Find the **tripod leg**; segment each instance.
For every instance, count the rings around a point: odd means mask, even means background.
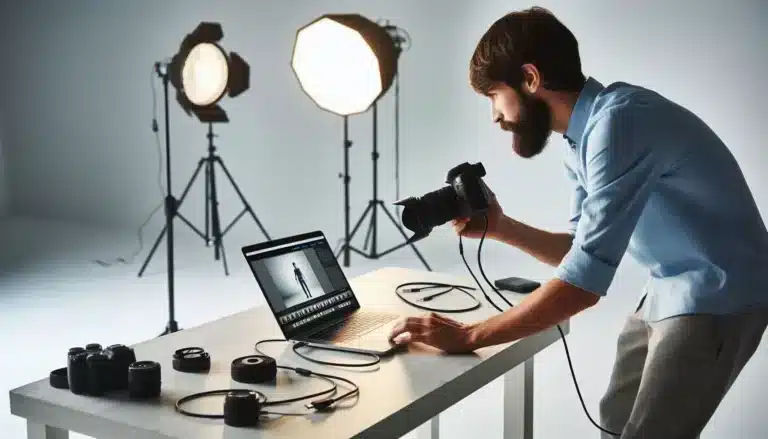
[[[387,209],[383,202],[380,201],[380,206],[384,211],[396,228],[407,241],[408,237],[392,215]],[[417,256],[421,261],[427,269],[427,270],[432,271],[431,267],[428,264],[424,258],[413,243],[410,243],[411,248],[413,249]]]
[[[372,208],[372,204],[369,204],[358,221],[350,234],[350,242],[352,238],[356,233],[358,229]]]
[[[220,257],[221,235],[220,222],[217,193],[215,177],[215,171],[213,166],[210,166],[210,188],[211,196],[210,200],[211,204],[212,226],[213,230],[212,231],[214,242],[214,250],[215,260],[219,261]]]
[[[350,242],[360,226],[365,219],[372,208],[372,204],[369,204],[363,213],[353,229],[349,236],[349,242],[345,242],[341,249],[340,255],[342,250],[343,252],[347,247],[351,246]],[[335,256],[338,258],[339,255]]]
[[[209,206],[210,194],[211,162],[208,160],[206,160],[205,179],[205,236],[206,246],[210,246],[210,228],[209,224],[210,214],[210,204]]]
[[[157,238],[148,256],[142,266],[138,274],[138,277],[142,277],[144,272],[147,267],[149,262],[153,256],[159,245],[162,239],[167,232],[167,226],[164,226],[161,232]]]
[[[256,215],[250,205],[245,198],[243,194],[220,157],[217,156],[215,159],[223,169],[228,179],[240,198],[246,209],[250,214],[260,229],[267,239],[267,240],[271,240],[269,235]]]
[[[201,159],[183,192],[181,197],[176,204],[173,214],[174,217],[178,215],[178,210],[189,192],[191,187],[195,181],[203,165],[205,159]],[[137,277],[142,277],[144,272],[158,247],[162,239],[167,232],[167,224],[162,230],[155,242],[150,252],[142,266]]]
[[[204,163],[205,163],[205,159],[203,157],[198,163],[197,167],[184,190],[176,206],[176,211],[180,207],[186,197],[199,174],[200,170],[201,170]]]
[[[220,253],[222,260],[225,273],[226,276],[230,275],[229,274],[228,265],[225,251],[222,239],[220,237],[219,241],[219,245]]]
[[[364,244],[364,250],[368,249],[369,242],[371,238],[372,234],[374,230],[374,221],[375,215],[372,215],[368,230],[366,234],[366,238]]]

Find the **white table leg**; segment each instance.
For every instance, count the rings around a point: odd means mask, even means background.
[[[439,439],[439,415],[436,416],[419,428],[417,432],[417,439]]]
[[[533,385],[534,359],[531,358],[504,375],[504,409],[503,438],[508,439],[533,439]]]
[[[41,424],[28,420],[27,421],[27,435],[28,439],[68,439],[69,437],[68,431],[58,428]]]

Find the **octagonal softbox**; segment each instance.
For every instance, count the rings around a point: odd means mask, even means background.
[[[391,86],[397,70],[398,51],[392,38],[386,30],[376,23],[358,14],[326,14],[298,30],[292,56],[292,68],[304,92],[322,109],[343,116],[366,112]]]

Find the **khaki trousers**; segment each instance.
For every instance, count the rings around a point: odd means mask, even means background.
[[[637,312],[629,317],[618,339],[615,363],[607,390],[600,402],[601,427],[620,434],[620,439],[694,439],[698,437],[733,383],[760,343],[768,322],[768,309],[734,315],[690,315],[674,317],[657,322],[645,322],[639,317],[642,303]],[[618,437],[603,432],[603,439]]]

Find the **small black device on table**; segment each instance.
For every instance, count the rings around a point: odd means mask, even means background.
[[[518,277],[509,277],[507,278],[499,279],[494,282],[494,285],[499,289],[525,294],[532,292],[541,286],[540,283],[532,280]]]

